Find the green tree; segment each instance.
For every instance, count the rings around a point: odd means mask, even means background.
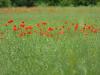
[[[61,1],[57,0],[45,0],[45,2],[49,3],[47,4],[51,6],[55,6],[59,5],[59,2]]]
[[[13,7],[14,5],[17,6],[25,6],[29,7],[35,5],[34,2],[37,0],[11,0],[12,2]]]
[[[11,6],[11,1],[9,0],[0,0],[0,7],[7,7]]]
[[[60,1],[60,5],[63,6],[68,6],[73,5],[73,0],[58,0]]]

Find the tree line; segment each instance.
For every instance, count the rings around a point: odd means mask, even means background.
[[[11,6],[15,7],[19,6],[18,7],[24,6],[28,7],[35,6],[94,6],[98,4],[99,2],[100,4],[100,0],[0,0],[0,7],[13,7]]]

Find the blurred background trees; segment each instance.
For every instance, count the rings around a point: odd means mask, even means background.
[[[11,6],[11,0],[0,0],[0,7],[7,7]]]
[[[100,0],[0,0],[0,7],[10,7],[15,6],[13,7],[21,6],[25,6],[29,7],[34,6],[42,6],[40,5],[49,6],[91,6],[100,5]]]

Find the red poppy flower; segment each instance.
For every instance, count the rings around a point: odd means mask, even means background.
[[[84,29],[89,30],[91,29],[91,26],[89,25],[86,26],[85,24]]]
[[[39,29],[40,25],[40,24],[36,24],[36,25]]]
[[[32,34],[32,32],[27,32],[27,34]]]
[[[17,31],[17,28],[15,24],[13,27],[13,31]]]
[[[44,26],[48,24],[46,22],[42,22],[42,26],[43,24]]]
[[[78,31],[77,30],[79,26],[77,23],[74,28],[74,31]]]
[[[91,27],[92,26],[88,25],[88,29],[91,29]]]
[[[93,34],[94,33],[97,33],[97,29],[92,29]]]
[[[27,26],[26,25],[25,30],[32,30],[33,28],[33,26]]]
[[[21,33],[17,35],[20,37],[26,36],[25,35],[26,33],[25,32],[21,32]]]
[[[8,23],[10,23],[14,22],[14,20],[8,20]]]
[[[64,31],[63,30],[58,33],[60,34],[64,34]]]
[[[51,27],[50,28],[49,26],[48,31],[53,31],[55,29]]]
[[[26,24],[22,23],[21,22],[20,27],[24,27],[23,28],[26,26],[24,25]]]

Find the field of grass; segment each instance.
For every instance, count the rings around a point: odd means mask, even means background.
[[[71,7],[73,8],[69,8],[63,7],[65,8],[57,7],[50,7],[46,8],[38,7],[37,8],[33,7],[34,8],[4,8],[0,9],[0,75],[99,75],[100,73],[100,22],[100,8],[92,7],[93,8],[86,7],[81,7],[77,8]]]

